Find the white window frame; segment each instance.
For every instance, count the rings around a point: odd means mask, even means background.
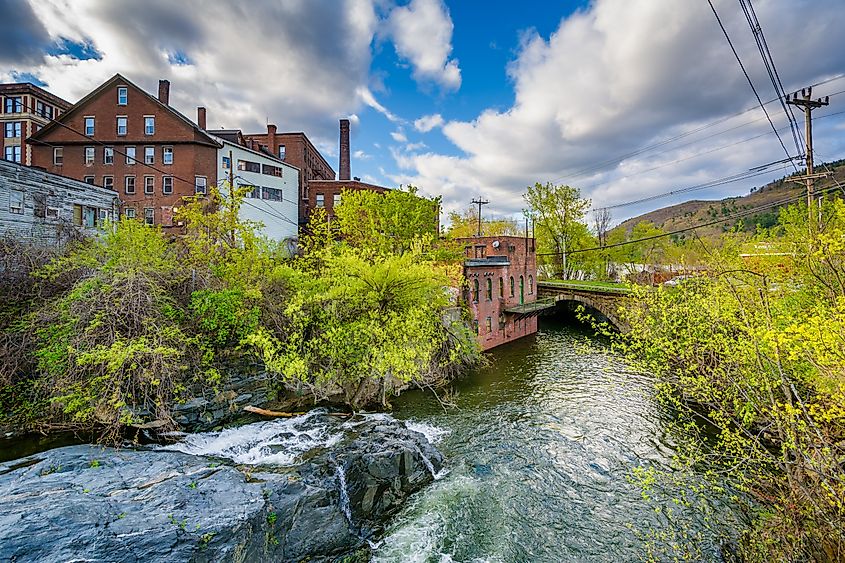
[[[155,177],[147,174],[144,178],[144,194],[151,195],[155,193],[154,188],[154,183]]]
[[[144,135],[151,136],[155,134],[155,115],[144,115]],[[151,130],[147,120],[151,120],[152,125]]]
[[[95,176],[93,175],[87,175],[83,177],[83,182],[84,182],[90,185],[95,185]]]
[[[91,146],[85,146],[84,149],[84,163],[86,166],[90,166],[94,164],[95,158],[95,147]]]
[[[162,165],[172,165],[174,158],[174,151],[172,146],[166,146],[162,148]],[[168,158],[168,153],[169,155],[169,161]]]
[[[105,175],[107,176],[103,176],[103,187],[109,189],[114,189],[114,177],[110,175]],[[111,180],[111,184],[107,183],[107,180]]]
[[[144,164],[155,164],[155,146],[144,146]]]
[[[124,115],[122,116],[116,116],[116,136],[126,136],[128,133],[128,117]],[[123,123],[123,131],[121,134],[121,119]]]
[[[124,86],[118,86],[117,91],[117,105],[122,106],[126,106],[128,103],[128,87]]]
[[[195,176],[195,195],[207,195],[208,190],[207,181],[207,177],[203,176]],[[202,186],[202,190],[200,190],[200,186]]]
[[[10,189],[9,212],[15,214],[23,214],[25,205],[24,192],[20,190]]]
[[[22,153],[20,145],[9,145],[5,147],[4,154],[4,159],[8,161],[17,163],[21,163],[21,157]]]
[[[126,175],[124,178],[124,193],[127,195],[134,195],[136,192],[135,175]],[[132,191],[129,191],[129,187],[130,179],[132,184]]]
[[[103,164],[108,165],[114,165],[114,147],[106,146],[103,150]]]
[[[95,116],[84,116],[84,132],[86,136],[93,136],[95,133]],[[91,124],[90,127],[90,133],[89,130],[89,119]]]
[[[162,195],[171,195],[173,192],[173,184],[174,178],[171,176],[162,176]]]
[[[125,149],[126,159],[125,161],[126,165],[135,165],[137,161],[137,155],[135,146],[126,146]]]
[[[63,147],[54,147],[53,156],[53,161],[55,166],[63,166]]]
[[[152,227],[155,223],[155,208],[144,208],[144,224]],[[150,217],[147,216],[150,215]],[[149,218],[149,223],[148,221]]]
[[[135,219],[136,217],[136,209],[131,207],[128,207],[124,209],[124,214],[127,219]]]
[[[325,199],[324,194],[320,193],[318,193],[317,195],[316,193],[315,206],[318,208],[324,208],[325,206]]]

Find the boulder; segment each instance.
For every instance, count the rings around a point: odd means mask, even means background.
[[[421,434],[408,430],[404,424],[384,415],[341,421],[320,411],[302,418],[243,426],[235,434],[198,435],[193,442],[159,449],[117,449],[86,445],[59,448],[0,465],[0,561],[69,561],[76,560],[167,562],[197,561],[331,561],[357,554],[366,560],[368,540],[376,538],[386,522],[416,490],[431,482],[443,459]],[[300,449],[290,463],[272,463],[280,449],[314,435],[330,437]],[[264,436],[265,443],[238,445],[234,437]],[[238,451],[253,451],[253,464],[238,463]],[[189,452],[193,449],[206,451],[203,455]]]

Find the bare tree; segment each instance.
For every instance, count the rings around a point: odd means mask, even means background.
[[[607,242],[607,234],[612,218],[610,210],[606,208],[600,208],[593,211],[593,215],[594,225],[599,242],[599,246],[604,247]]]

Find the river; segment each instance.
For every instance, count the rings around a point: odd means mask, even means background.
[[[728,512],[718,510],[708,518],[700,508],[682,509],[676,501],[681,493],[672,486],[656,486],[645,499],[643,487],[631,479],[635,467],[668,468],[675,447],[667,429],[668,415],[654,399],[650,379],[627,371],[605,344],[589,337],[583,329],[543,321],[538,334],[495,350],[489,355],[490,365],[476,371],[456,384],[455,408],[444,411],[427,393],[407,393],[395,401],[395,415],[431,436],[447,458],[447,468],[435,483],[423,491],[394,521],[373,557],[377,562],[526,561],[637,561],[651,553],[658,561],[686,551],[695,560],[720,561],[716,531],[730,530]],[[681,552],[671,547],[674,542],[681,544]]]

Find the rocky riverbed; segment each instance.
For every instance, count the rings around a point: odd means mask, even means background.
[[[400,509],[409,496],[432,481],[442,466],[442,457],[424,436],[385,414],[342,419],[318,409],[302,417],[251,424],[218,432],[188,435],[165,447],[116,449],[85,445],[58,448],[0,465],[0,561],[133,561],[156,562],[205,561],[324,561],[367,559],[370,546],[377,540],[387,518]]]

